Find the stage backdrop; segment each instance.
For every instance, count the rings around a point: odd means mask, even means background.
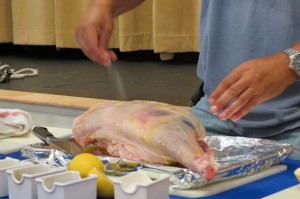
[[[121,51],[152,50],[157,53],[198,52],[199,17],[200,15],[201,0],[146,0],[141,6],[115,19],[115,27],[110,44],[110,48],[117,48]],[[76,26],[82,14],[91,1],[89,0],[0,0],[0,43],[11,43],[25,45],[54,45],[58,48],[79,48],[74,35]]]

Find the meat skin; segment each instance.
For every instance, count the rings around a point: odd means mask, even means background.
[[[140,161],[163,164],[168,164],[176,162],[202,175],[209,180],[215,176],[216,170],[216,165],[213,159],[213,153],[210,148],[203,140],[205,136],[205,129],[199,120],[193,116],[189,108],[151,101],[142,101],[138,100],[132,101],[117,101],[105,100],[93,106],[83,114],[74,119],[73,126],[73,135],[80,145],[84,146],[89,142],[96,141],[99,146],[107,151],[112,156],[120,157],[133,160]]]

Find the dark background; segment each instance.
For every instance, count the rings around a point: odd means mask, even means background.
[[[0,59],[1,65],[7,64],[16,70],[27,68],[35,68],[39,70],[38,77],[32,77],[0,83],[0,89],[42,93],[83,97],[92,98],[122,100],[150,100],[164,102],[177,105],[189,106],[190,98],[201,82],[196,75],[196,69],[198,57],[198,53],[176,53],[174,59],[167,61],[161,61],[159,55],[150,51],[124,52],[119,52],[115,50],[118,56],[118,61],[113,63],[113,67],[108,69],[98,64],[92,62],[84,56],[80,49],[57,49],[53,46],[23,46],[8,44],[0,44]]]

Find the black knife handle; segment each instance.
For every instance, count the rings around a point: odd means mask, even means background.
[[[49,132],[47,128],[43,127],[34,127],[33,130],[33,134],[37,136],[40,139],[46,143],[49,144],[51,139],[54,138],[55,138],[51,132]]]

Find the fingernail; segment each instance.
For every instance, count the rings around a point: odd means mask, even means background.
[[[236,116],[232,116],[234,117],[231,117],[231,119],[234,123],[235,122],[239,120],[239,117]]]
[[[210,108],[210,112],[213,114],[217,114],[218,109],[217,106],[211,106]]]
[[[222,112],[219,116],[219,117],[221,120],[225,120],[228,119],[228,116],[226,112]]]
[[[102,64],[104,64],[104,66],[109,67],[111,67],[111,61],[110,60],[108,61]]]
[[[105,60],[103,64],[107,67],[110,67],[111,65],[111,60],[108,52],[104,52]]]

